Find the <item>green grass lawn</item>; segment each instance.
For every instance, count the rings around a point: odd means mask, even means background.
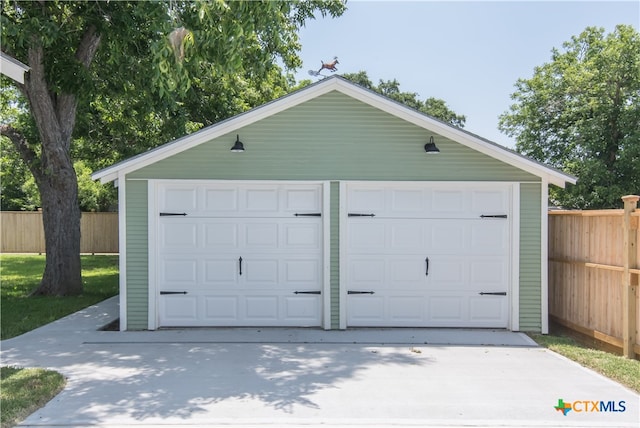
[[[0,414],[0,427],[5,428],[11,427],[28,416],[46,403],[64,388],[65,380],[63,376],[56,372],[42,369],[26,369],[11,367],[0,367],[0,400],[2,404]]]
[[[603,375],[637,392],[640,392],[640,361],[625,358],[621,356],[606,352],[589,348],[582,345],[571,338],[562,336],[531,334],[530,336],[541,346],[545,347]]]
[[[89,255],[81,256],[84,291],[80,296],[64,297],[51,297],[45,296],[29,297],[30,293],[38,286],[44,268],[45,256],[29,255],[0,255],[0,302],[1,306],[0,321],[0,339],[4,340],[24,333],[70,314],[113,296],[118,293],[118,255],[101,255],[95,256]]]

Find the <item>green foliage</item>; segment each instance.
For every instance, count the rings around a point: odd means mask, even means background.
[[[0,411],[0,423],[3,428],[12,426],[43,406],[63,389],[66,382],[63,376],[56,372],[39,368],[0,367],[0,397],[2,404]]]
[[[2,5],[0,23],[3,51],[28,64],[30,47],[44,46],[44,63],[48,88],[52,95],[73,94],[79,98],[73,138],[69,150],[71,158],[82,163],[75,166],[80,181],[86,179],[88,170],[97,170],[269,101],[288,92],[290,83],[278,64],[290,69],[300,66],[298,29],[317,14],[339,16],[345,11],[345,3],[339,0],[267,1],[168,1],[157,2],[51,1],[43,2],[0,0]],[[25,167],[20,167],[16,150],[2,150],[2,209],[30,209],[37,206],[31,191],[36,188]],[[23,134],[36,155],[40,156],[39,135],[25,102],[12,82],[4,79],[0,93],[2,123],[9,123]],[[114,206],[115,191],[94,186],[85,181],[80,183],[80,204],[83,209],[106,209]],[[80,63],[75,56],[82,37],[93,28],[100,37],[99,46],[89,66]],[[180,28],[184,37],[173,37]]]
[[[364,70],[357,73],[347,73],[341,76],[367,89],[371,90],[403,104],[409,107],[436,118],[456,127],[463,128],[466,120],[465,115],[458,115],[447,107],[445,101],[431,97],[424,101],[421,101],[418,94],[414,92],[400,92],[400,84],[396,79],[387,81],[380,80],[378,86],[374,85]]]
[[[84,291],[81,295],[66,297],[38,296],[30,296],[31,292],[38,286],[45,262],[45,256],[29,255],[9,255],[5,254],[0,256],[0,301],[2,309],[0,313],[0,339],[4,340],[24,333],[113,296],[118,293],[118,256],[107,255],[95,256],[81,255]]]
[[[621,207],[621,195],[640,193],[640,35],[632,26],[619,25],[612,34],[605,35],[603,29],[589,27],[579,36],[563,44],[564,51],[552,50],[552,61],[536,68],[532,78],[518,80],[512,99],[516,102],[500,118],[500,129],[508,135],[516,138],[517,150],[526,155],[577,176],[578,184],[567,189],[551,189],[551,197],[555,203],[568,208],[594,209]]]

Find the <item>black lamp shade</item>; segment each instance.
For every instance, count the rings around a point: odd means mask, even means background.
[[[429,141],[424,147],[426,153],[431,154],[436,154],[440,153],[440,151],[436,145],[434,141],[434,140],[433,136],[431,136]]]
[[[245,151],[243,144],[239,139],[239,135],[237,135],[237,139],[235,143],[231,149],[232,152],[240,153]]]

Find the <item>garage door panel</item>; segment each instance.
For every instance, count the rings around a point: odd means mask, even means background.
[[[196,321],[196,315],[198,312],[198,300],[196,296],[176,295],[170,295],[166,296],[161,296],[160,303],[160,309],[164,315],[167,321],[175,325],[183,326]]]
[[[180,186],[181,187],[169,187],[161,194],[159,202],[160,212],[169,212],[174,211],[179,212],[192,211],[197,211],[198,207],[197,188],[193,186],[184,187]]]
[[[361,252],[363,251],[374,252],[384,251],[386,248],[386,236],[385,225],[384,223],[362,222],[357,223],[355,222],[349,226],[349,238],[348,240],[349,250]]]
[[[410,295],[406,296],[396,296],[388,299],[388,303],[389,319],[400,324],[408,322],[412,324],[419,324],[424,322],[425,307],[424,299],[422,299],[420,295]]]
[[[468,225],[462,224],[458,221],[452,221],[432,220],[434,221],[423,220],[428,223],[431,234],[431,242],[430,249],[440,254],[458,254],[466,252],[467,246]]]
[[[456,324],[464,320],[464,299],[457,295],[451,295],[449,296],[433,296],[428,299],[429,303],[428,302],[429,311],[428,313],[430,321],[437,323],[452,323]]]
[[[282,232],[284,236],[282,240],[281,248],[287,250],[296,250],[300,249],[319,250],[322,248],[321,235],[321,226],[318,221],[309,222],[305,219],[300,222],[284,223],[282,225]]]
[[[492,291],[505,291],[509,273],[508,266],[505,260],[501,258],[487,258],[474,261],[470,263],[470,282],[478,286],[475,288],[492,287],[496,289]]]
[[[380,211],[385,209],[385,190],[381,189],[353,189],[349,191],[348,200],[348,212],[356,212],[361,211],[364,213],[374,211]]]
[[[508,207],[509,200],[507,192],[505,189],[499,189],[497,190],[473,190],[471,193],[471,211],[474,213],[483,214],[503,214],[509,212],[509,205]]]
[[[277,189],[269,188],[247,188],[243,194],[244,198],[242,207],[246,212],[251,213],[259,212],[267,217],[269,213],[277,213],[279,210],[279,198]]]
[[[427,208],[425,195],[425,191],[421,189],[392,190],[390,192],[391,202],[390,200],[391,207],[390,211],[394,216],[401,215],[411,216],[420,215],[425,212]]]
[[[306,289],[310,287],[317,287],[320,275],[320,262],[315,258],[308,259],[290,259],[284,261],[284,278],[289,288],[302,287]]]
[[[268,259],[259,259],[251,258],[245,261],[245,271],[242,273],[245,275],[246,287],[252,289],[272,289],[278,287],[279,260],[278,258]]]
[[[349,323],[352,326],[378,326],[386,324],[385,302],[384,298],[371,295],[362,296],[354,295],[350,297],[348,305]]]
[[[211,215],[232,215],[238,212],[239,208],[239,190],[236,188],[217,188],[213,189],[204,189],[204,205],[203,210]]]
[[[431,211],[430,215],[433,216],[444,215],[448,216],[455,215],[465,215],[466,211],[466,201],[467,199],[464,190],[442,190],[434,189],[431,194]]]
[[[321,300],[319,296],[311,295],[303,295],[301,296],[287,296],[283,298],[283,304],[285,313],[283,317],[292,322],[295,322],[302,326],[314,325],[315,321],[321,316]]]
[[[225,249],[226,250],[239,248],[239,226],[237,223],[229,221],[206,222],[202,226],[204,230],[205,242],[204,241],[205,248],[213,250]]]
[[[506,323],[507,317],[507,298],[504,296],[469,296],[469,320],[487,326],[494,325],[500,323]]]
[[[347,217],[347,290],[374,291],[374,295],[347,295],[347,326],[397,326],[506,327],[508,320],[508,297],[504,295],[494,296],[495,302],[482,300],[481,292],[507,293],[510,275],[511,252],[510,219],[510,185],[480,184],[443,184],[360,183],[347,185],[347,204],[349,212],[372,213],[374,217]],[[502,217],[480,217],[493,215]]]
[[[239,272],[237,259],[223,258],[225,259],[207,259],[203,261],[204,267],[204,276],[203,281],[205,285],[212,285],[218,287],[226,287],[237,282]]]
[[[496,254],[501,255],[507,254],[509,249],[509,235],[508,222],[499,218],[498,220],[483,220],[470,222],[470,232],[469,253],[476,255]]]
[[[257,323],[254,325],[259,325],[264,322],[268,322],[275,323],[279,318],[278,314],[279,310],[278,300],[279,300],[278,296],[270,295],[272,296],[247,296],[245,299],[245,312],[246,310],[245,319],[248,324]]]
[[[386,266],[385,259],[381,258],[377,258],[363,257],[364,258],[355,259],[351,261],[348,266],[348,277],[351,288],[378,288],[384,283],[385,279]]]
[[[192,259],[180,259],[166,258],[160,269],[161,280],[164,284],[171,285],[183,285],[196,284],[198,279],[197,261]]]
[[[194,249],[198,247],[198,225],[193,222],[177,222],[176,219],[170,219],[163,223],[160,227],[159,241],[160,249],[163,250],[168,248],[173,249],[178,249],[182,250],[189,249]]]
[[[278,224],[270,223],[249,223],[244,225],[244,237],[245,239],[243,247],[248,250],[260,250],[275,249],[279,247],[278,232]]]
[[[315,187],[292,189],[283,189],[283,198],[284,202],[283,207],[283,211],[290,213],[313,213],[321,211],[321,202],[322,204],[321,192],[318,187],[314,186]]]
[[[321,210],[322,206],[322,185],[302,184],[196,182],[188,184],[158,186],[157,198],[160,212],[175,211],[186,216],[158,216],[157,264],[158,326],[319,326],[322,319],[322,262],[323,239]],[[295,214],[321,214],[318,216],[295,216]]]
[[[390,278],[389,279],[393,284],[397,284],[398,287],[404,289],[407,287],[426,287],[427,283],[426,268],[426,262],[414,256],[407,256],[405,257],[389,259],[388,261]]]
[[[431,288],[444,289],[458,289],[468,282],[469,277],[468,266],[469,263],[467,259],[461,257],[443,256],[432,256],[430,260],[429,279]]]
[[[204,319],[208,321],[218,322],[223,321],[229,321],[233,322],[238,319],[240,299],[236,296],[215,296],[205,295],[202,300],[204,301]]]

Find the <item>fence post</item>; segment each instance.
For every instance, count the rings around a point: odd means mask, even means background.
[[[623,355],[628,358],[635,358],[634,345],[637,327],[636,322],[636,305],[637,281],[633,280],[630,270],[637,267],[637,234],[635,230],[638,226],[632,224],[631,214],[636,210],[638,201],[640,197],[635,195],[629,195],[621,198],[624,202],[623,245],[623,280],[622,284],[623,288],[622,292],[623,314]]]

